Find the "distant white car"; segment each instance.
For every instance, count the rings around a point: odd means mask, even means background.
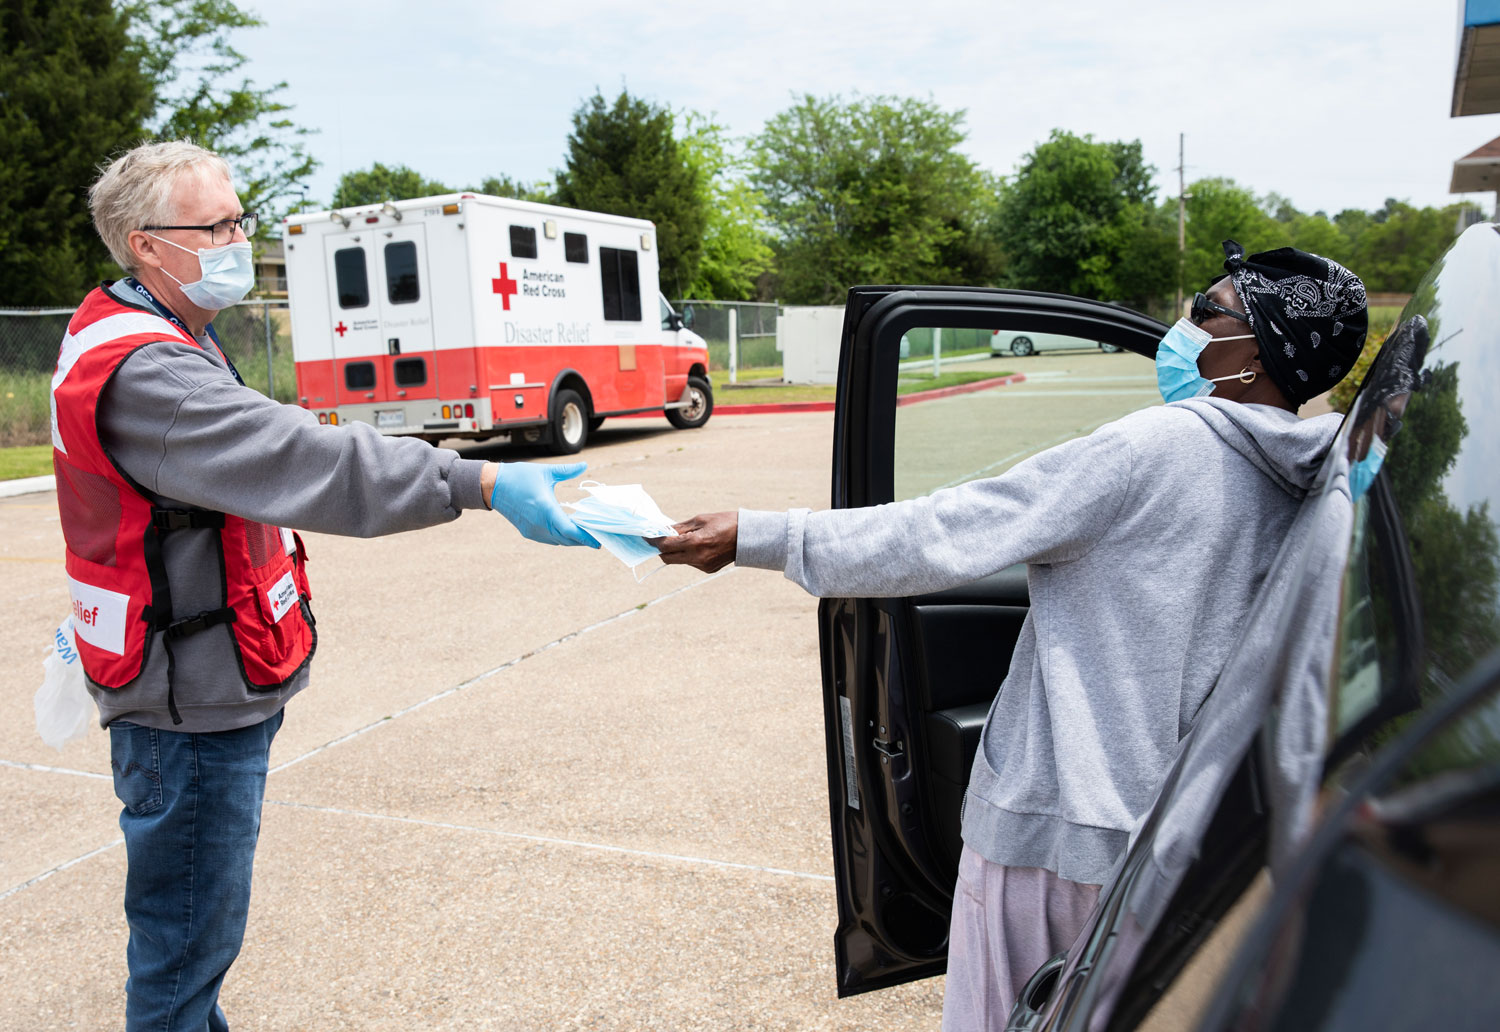
[[[997,329],[992,335],[990,350],[991,358],[1006,355],[1021,357],[1028,356],[1044,350],[1073,350],[1094,346],[1107,353],[1116,353],[1124,350],[1115,345],[1104,342],[1088,342],[1076,337],[1043,333],[1016,333]]]

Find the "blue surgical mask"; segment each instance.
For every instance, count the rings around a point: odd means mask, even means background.
[[[186,299],[200,309],[218,311],[231,306],[244,298],[254,284],[252,248],[249,242],[237,242],[214,248],[196,250],[200,267],[200,280],[185,284],[163,268],[163,272],[179,284]],[[150,233],[154,238],[186,251],[193,250]]]
[[[1387,450],[1386,442],[1377,437],[1372,442],[1366,455],[1351,466],[1349,476],[1352,501],[1357,502],[1370,488],[1383,463]]]
[[[1169,403],[1207,395],[1213,393],[1215,381],[1243,378],[1244,372],[1210,380],[1201,376],[1197,363],[1199,356],[1210,341],[1227,341],[1254,338],[1253,334],[1215,338],[1186,318],[1180,318],[1168,331],[1160,343],[1155,357],[1159,390],[1165,401]]]

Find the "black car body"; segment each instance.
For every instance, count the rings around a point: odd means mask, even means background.
[[[1073,950],[1038,974],[1011,1018],[1015,1028],[1119,1030],[1138,1026],[1262,870],[1273,869],[1279,888],[1230,972],[1198,990],[1215,1002],[1206,1019],[1212,1027],[1355,1027],[1368,1010],[1341,1009],[1328,980],[1340,972],[1421,981],[1448,1002],[1428,1012],[1499,1021],[1500,985],[1489,986],[1500,966],[1500,706],[1495,679],[1500,632],[1500,405],[1500,236],[1493,225],[1471,227],[1424,279],[1370,371],[1258,599],[1257,608]],[[833,846],[840,915],[835,943],[838,992],[845,996],[943,972],[958,854],[960,804],[982,727],[1029,603],[1020,567],[951,591],[907,599],[825,599],[819,610]],[[1133,311],[1081,299],[1013,291],[875,287],[851,290],[845,318],[834,448],[833,506],[872,506],[1001,469],[1016,455],[967,455],[955,464],[944,450],[1028,432],[1036,450],[1050,441],[1022,403],[1009,430],[981,425],[1003,409],[1002,398],[958,416],[946,437],[937,423],[903,430],[894,397],[899,336],[918,325],[1064,334],[1152,356],[1166,326]],[[1351,863],[1386,891],[1361,894],[1373,916],[1342,952],[1327,945],[1349,931]],[[1427,931],[1465,948],[1403,950],[1388,921],[1424,912]],[[1351,489],[1382,445],[1388,452],[1372,487],[1353,503]]]

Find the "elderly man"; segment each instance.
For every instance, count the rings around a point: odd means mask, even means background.
[[[494,508],[533,541],[598,546],[559,509],[552,485],[582,472],[583,467],[471,461],[417,440],[384,437],[367,425],[324,426],[303,409],[282,406],[245,387],[218,344],[210,320],[243,297],[253,283],[249,242],[257,216],[243,211],[223,160],[188,142],[141,145],[110,163],[89,193],[95,227],[128,278],[91,290],[69,323],[52,385],[54,464],[78,646],[92,695],[111,736],[112,767],[127,852],[125,909],[129,925],[127,1029],[227,1029],[217,995],[239,950],[246,923],[269,748],[289,699],[307,686],[316,640],[302,540],[290,528],[359,536],[388,534],[452,521],[465,509]]]
[[[678,537],[656,540],[664,559],[712,571],[728,563],[781,571],[816,596],[906,596],[954,587],[1017,563],[1027,563],[1031,608],[985,727],[964,803],[962,853],[953,906],[943,1024],[944,1030],[1001,1029],[1025,980],[1042,962],[1071,944],[1237,638],[1257,591],[1338,427],[1337,415],[1298,420],[1298,405],[1333,386],[1353,365],[1363,345],[1367,321],[1364,285],[1336,263],[1288,248],[1245,257],[1237,244],[1227,241],[1227,272],[1166,335],[1157,352],[1158,385],[1168,404],[1133,413],[1088,435],[1030,458],[1004,474],[895,504],[857,510],[717,513],[681,523]]]

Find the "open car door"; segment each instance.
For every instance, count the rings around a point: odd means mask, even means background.
[[[1004,678],[1029,604],[1025,568],[1016,567],[959,588],[918,598],[827,598],[818,607],[833,846],[839,915],[836,937],[837,990],[842,997],[945,972],[949,918],[960,848],[960,809],[989,705]],[[994,476],[1032,455],[1160,400],[1150,359],[1167,327],[1155,319],[1112,304],[1035,292],[957,288],[857,287],[849,295],[842,334],[833,462],[832,506],[839,508],[869,506],[917,496],[974,479]],[[933,368],[935,350],[944,370],[1021,374],[1024,380],[900,405],[902,382]],[[1049,355],[1023,357],[989,354],[995,331],[1050,341]],[[1135,354],[1106,353],[1103,344]]]

